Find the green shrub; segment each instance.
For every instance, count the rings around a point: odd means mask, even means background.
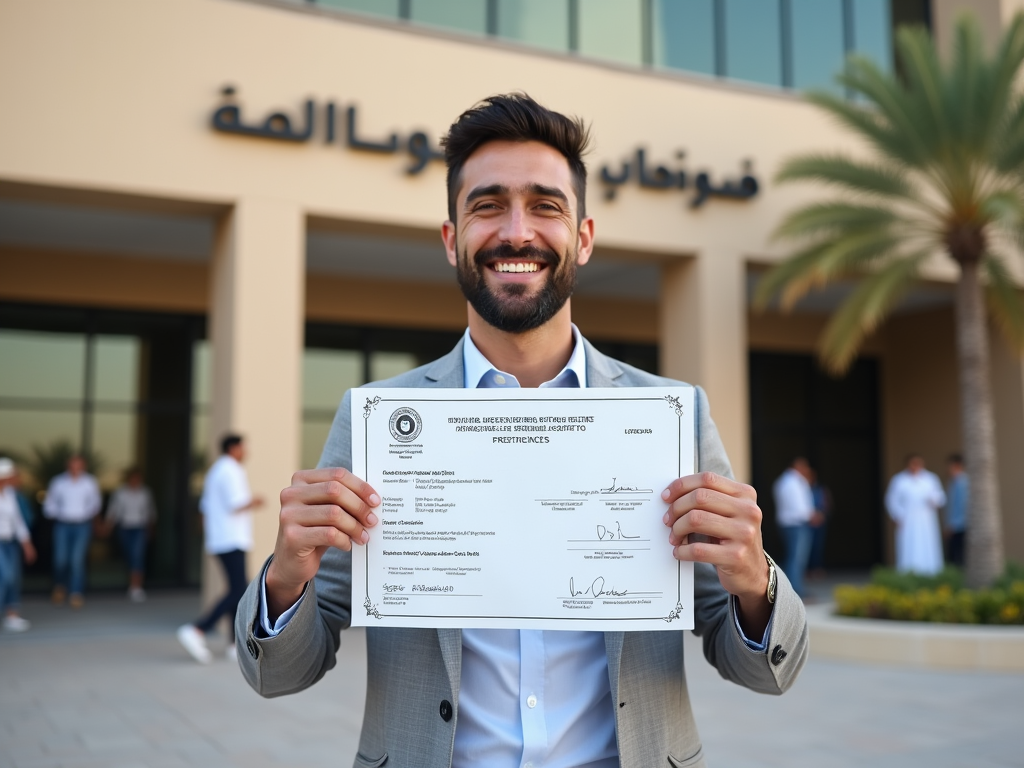
[[[962,574],[958,569],[948,568],[938,575],[928,577],[896,572],[887,568],[877,568],[872,571],[871,582],[865,586],[839,585],[834,592],[837,614],[845,616],[910,621],[974,624],[1024,625],[1024,568],[1012,564],[992,589],[974,591],[963,588]]]

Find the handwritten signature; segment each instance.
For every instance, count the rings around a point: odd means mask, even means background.
[[[574,578],[570,576],[569,588],[571,597],[577,597],[587,595],[594,597],[608,596],[621,597],[629,594],[627,590],[605,589],[605,577],[597,577],[587,589],[577,589],[574,584]]]
[[[616,521],[616,530],[611,530],[600,524],[597,525],[597,532],[599,540],[615,540],[638,539],[641,537],[637,535],[628,535],[623,532],[619,521]]]
[[[605,494],[628,493],[653,493],[653,489],[645,489],[632,486],[621,486],[617,485],[617,478],[613,477],[613,481],[610,487],[600,489],[600,493]]]

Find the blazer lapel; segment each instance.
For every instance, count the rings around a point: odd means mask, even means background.
[[[450,388],[464,388],[465,379],[464,358],[464,338],[461,338],[452,351],[430,364],[424,374],[426,381],[423,386],[427,387]]]
[[[615,382],[625,372],[618,362],[601,353],[584,338],[583,341],[586,355],[587,367],[587,388],[605,388],[621,386]]]

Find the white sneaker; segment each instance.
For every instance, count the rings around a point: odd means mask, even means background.
[[[4,617],[3,622],[4,629],[11,632],[23,632],[29,629],[31,625],[29,621],[17,615],[10,614]]]
[[[129,590],[129,599],[133,602],[138,603],[145,602],[147,597],[145,591],[141,588],[133,588]]]
[[[226,647],[225,655],[228,660],[237,662],[237,646],[233,643]]]
[[[180,643],[193,658],[198,662],[202,664],[209,664],[212,659],[212,655],[206,644],[204,634],[192,624],[184,624],[177,629],[177,637]]]

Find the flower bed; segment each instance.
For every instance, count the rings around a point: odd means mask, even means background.
[[[958,569],[948,568],[936,576],[928,577],[898,572],[887,568],[873,569],[870,583],[865,586],[839,585],[835,591],[836,614],[844,616],[909,621],[1001,625],[1024,625],[1024,566],[1010,564],[1005,575],[991,588],[982,590],[964,589],[962,573]]]

